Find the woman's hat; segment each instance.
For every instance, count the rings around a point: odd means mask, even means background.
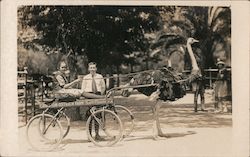
[[[221,61],[218,57],[216,65],[218,66],[219,65],[225,65],[225,62]]]

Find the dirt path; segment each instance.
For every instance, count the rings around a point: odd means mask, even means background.
[[[232,116],[230,113],[222,114],[217,114],[213,113],[213,104],[211,104],[211,100],[207,94],[206,99],[208,112],[204,113],[202,112],[194,113],[192,102],[193,98],[192,95],[187,95],[183,99],[171,104],[163,104],[160,113],[160,120],[164,132],[170,136],[169,138],[162,138],[156,141],[152,137],[152,114],[150,104],[143,95],[134,95],[128,99],[120,100],[135,114],[135,128],[131,135],[118,143],[115,146],[102,148],[94,146],[92,143],[88,142],[85,130],[85,121],[80,121],[72,122],[70,133],[68,135],[63,141],[60,149],[54,152],[35,152],[29,147],[25,139],[25,128],[23,127],[19,129],[20,154],[27,156],[43,156],[47,155],[52,156],[61,155],[94,156],[174,156],[213,156],[217,155],[222,156],[230,156],[231,152],[232,134]]]

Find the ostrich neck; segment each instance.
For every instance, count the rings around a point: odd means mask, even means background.
[[[192,48],[190,44],[187,44],[187,49],[191,60],[192,70],[199,70],[198,65],[193,52]]]

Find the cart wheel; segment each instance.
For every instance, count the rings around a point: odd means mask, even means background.
[[[62,127],[63,131],[63,138],[64,138],[68,135],[70,128],[70,119],[64,112],[62,113],[61,113],[58,119],[58,122],[59,120]]]
[[[86,126],[87,135],[90,141],[91,141],[96,145],[102,147],[107,146],[111,146],[118,142],[122,137],[122,124],[120,118],[113,112],[109,110],[104,109],[100,109],[91,114],[87,121]],[[99,132],[100,138],[97,138],[95,131],[96,126],[99,126]]]
[[[28,143],[30,144],[32,148],[38,151],[51,151],[57,148],[59,145],[63,137],[63,131],[60,122],[51,115],[47,114],[39,114],[30,119],[27,125],[26,130],[26,135]]]
[[[115,111],[114,112],[118,115],[121,120],[123,127],[123,137],[126,137],[130,135],[134,128],[134,117],[132,112],[127,108],[123,106],[119,105],[115,105],[115,109],[114,109]]]
[[[63,112],[61,112],[58,117],[59,117],[58,120],[58,122],[59,120],[62,127],[63,131],[63,138],[64,138],[68,135],[70,128],[70,118]],[[57,110],[50,110],[47,112],[45,113],[53,116],[59,111]]]

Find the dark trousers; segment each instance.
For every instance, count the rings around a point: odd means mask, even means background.
[[[90,125],[89,130],[91,137],[92,135],[92,126],[94,122],[94,128],[96,129],[94,129],[97,136],[99,136],[99,125],[97,121],[96,121],[94,117],[93,117],[90,122]],[[88,115],[86,116],[90,116],[91,114],[90,109],[94,106],[89,107],[89,108],[86,114]],[[96,116],[99,120],[101,117],[101,113],[97,114],[96,115]],[[94,94],[101,95],[101,92],[95,92],[97,93],[92,93]]]
[[[204,107],[205,103],[205,96],[204,98],[205,89],[204,84],[202,80],[197,80],[197,88],[195,89],[194,96],[194,102],[195,108],[194,106],[195,111],[197,111],[198,105],[198,97],[200,94],[201,102],[201,108],[202,110],[206,108],[204,108],[205,106]]]

